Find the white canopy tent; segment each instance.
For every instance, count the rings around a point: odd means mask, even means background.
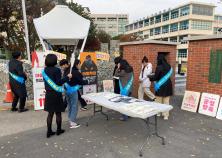
[[[38,18],[34,19],[34,24],[41,43],[44,51],[48,51],[43,41],[46,40],[51,44],[54,45],[73,45],[77,46],[79,40],[84,39],[80,52],[82,52],[84,48],[88,34],[89,29],[90,25],[90,21],[82,17],[74,12],[66,6],[62,5],[57,5],[49,12],[43,16]],[[73,55],[74,57],[74,52]]]

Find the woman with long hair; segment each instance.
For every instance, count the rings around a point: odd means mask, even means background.
[[[172,83],[170,77],[172,76],[173,70],[170,65],[167,61],[164,54],[159,53],[157,59],[157,66],[155,71],[155,75],[151,76],[149,76],[151,81],[156,81],[155,83],[154,90],[155,88],[156,101],[163,104],[169,104],[170,96],[172,96],[173,92]],[[168,120],[169,114],[169,112],[170,111],[162,113],[162,114],[165,120]]]
[[[133,69],[126,60],[122,59],[124,60],[120,60],[119,64],[118,62],[118,67],[115,73],[115,76],[119,78],[120,94],[124,96],[131,96],[132,92],[132,88],[134,77],[133,73]],[[124,115],[123,114],[121,119],[120,117],[120,120],[125,121],[128,119],[128,116]]]

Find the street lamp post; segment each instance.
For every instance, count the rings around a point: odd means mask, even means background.
[[[26,13],[25,0],[22,0],[22,4],[23,18],[24,23],[25,35],[26,49],[27,54],[28,58],[28,61],[31,62],[30,55],[29,39],[28,34],[27,19]]]

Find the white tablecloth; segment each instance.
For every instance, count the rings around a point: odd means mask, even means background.
[[[82,99],[83,98],[90,101],[107,108],[121,113],[129,116],[138,118],[145,119],[149,117],[153,116],[161,112],[164,112],[169,111],[174,108],[170,105],[163,104],[141,100],[131,97],[131,101],[130,99],[129,103],[123,102],[113,102],[113,100],[118,99],[118,95],[120,98],[120,95],[108,92],[103,92],[99,93],[92,93],[84,95],[82,95]]]

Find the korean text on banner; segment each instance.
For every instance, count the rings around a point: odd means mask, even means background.
[[[199,108],[199,113],[214,117],[216,116],[218,106],[220,97],[219,95],[207,93],[202,93],[201,100]]]
[[[184,96],[182,104],[181,109],[184,110],[192,112],[196,112],[197,110],[200,98],[200,94],[199,92],[187,91],[186,91]]]
[[[54,54],[57,56],[58,60],[61,60],[66,58],[66,55],[64,54],[58,53],[53,51],[41,52],[36,52],[36,51],[32,53],[32,64],[33,82],[34,100],[34,109],[36,110],[40,110],[44,109],[45,95],[45,90],[44,83],[42,75],[42,70],[43,70],[45,65],[44,64],[46,55],[49,54]]]

